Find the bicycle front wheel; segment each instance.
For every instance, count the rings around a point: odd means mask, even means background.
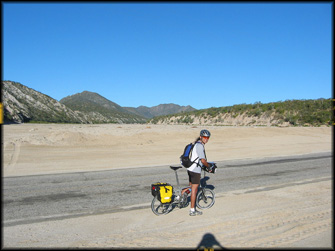
[[[151,206],[151,210],[152,208],[153,213],[159,216],[159,215],[163,215],[169,213],[171,211],[172,207],[170,207],[171,203],[161,203],[157,196],[155,196],[152,201]]]
[[[196,204],[198,208],[202,209],[206,209],[212,207],[215,202],[215,194],[212,190],[206,189],[200,189],[197,195],[196,200]]]

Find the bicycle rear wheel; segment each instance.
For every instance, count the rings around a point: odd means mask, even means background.
[[[171,203],[161,203],[157,196],[155,196],[152,201],[151,206],[151,210],[152,208],[153,213],[159,216],[159,215],[163,215],[168,213],[172,210]]]
[[[196,200],[196,204],[198,208],[202,209],[206,209],[212,207],[215,202],[215,194],[212,190],[203,188],[204,189],[200,189],[197,195]]]

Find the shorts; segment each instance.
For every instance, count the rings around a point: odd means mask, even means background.
[[[201,173],[197,173],[189,171],[188,172],[189,178],[189,182],[191,182],[193,184],[200,184]]]

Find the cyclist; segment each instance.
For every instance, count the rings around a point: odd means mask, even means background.
[[[187,170],[189,178],[189,182],[191,189],[191,203],[189,215],[191,216],[200,215],[202,214],[202,212],[195,210],[195,206],[197,191],[200,183],[201,171],[201,167],[204,166],[209,167],[209,163],[207,162],[204,145],[205,147],[205,145],[208,141],[211,134],[208,130],[204,129],[205,130],[201,130],[200,135],[195,141],[195,143],[191,156],[191,161],[193,161],[197,159],[197,161],[190,166]],[[186,190],[186,189],[182,191],[182,195]],[[183,195],[182,198],[184,197]]]

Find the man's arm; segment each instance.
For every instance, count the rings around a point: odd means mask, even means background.
[[[209,167],[209,165],[207,161],[205,160],[207,159],[202,158],[201,161],[204,166]]]

